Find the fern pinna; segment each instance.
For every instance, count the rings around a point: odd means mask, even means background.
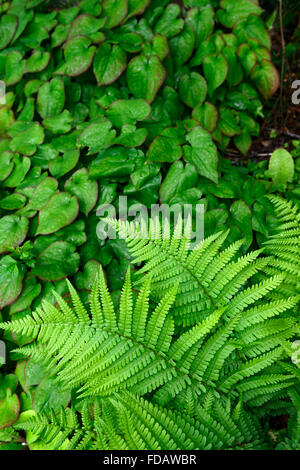
[[[89,296],[89,308],[83,304],[76,290],[69,284],[72,306],[56,293],[57,307],[45,301],[31,316],[0,325],[4,329],[31,337],[35,342],[18,350],[19,354],[44,363],[63,391],[71,389],[76,395],[75,405],[57,414],[40,415],[15,425],[16,429],[28,429],[39,435],[41,441],[51,448],[66,449],[257,449],[276,447],[278,438],[268,431],[267,416],[287,413],[291,416],[288,433],[280,446],[296,448],[300,440],[299,415],[300,390],[298,366],[291,364],[289,346],[299,332],[299,323],[294,311],[299,296],[272,296],[287,280],[286,271],[274,272],[274,256],[263,257],[259,250],[240,257],[238,251],[241,243],[237,242],[222,250],[227,234],[218,234],[206,240],[196,249],[189,251],[187,238],[178,239],[175,232],[170,240],[162,238],[143,240],[129,228],[127,241],[134,263],[144,264],[135,274],[135,290],[132,286],[132,273],[128,269],[118,308],[115,308],[106,284],[104,272],[100,270]],[[266,273],[269,269],[272,275],[259,282],[253,280],[259,271]]]

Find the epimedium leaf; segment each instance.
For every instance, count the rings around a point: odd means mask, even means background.
[[[25,205],[26,201],[26,197],[23,195],[19,193],[15,192],[15,193],[9,195],[5,197],[0,200],[0,208],[4,209],[5,210],[14,210],[22,208]]]
[[[10,128],[9,133],[12,138],[10,145],[10,149],[15,152],[18,152],[24,155],[32,155],[36,152],[37,146],[42,144],[44,140],[44,131],[42,127],[39,123],[27,123],[19,121],[17,122]]]
[[[64,175],[70,171],[75,167],[78,162],[80,154],[79,150],[75,149],[76,150],[67,150],[63,152],[63,155],[58,155],[57,157],[50,161],[48,165],[50,174],[57,178],[59,178]]]
[[[111,29],[119,25],[126,16],[128,12],[128,5],[127,0],[104,0],[103,5],[102,3],[103,9],[102,16],[106,17],[107,21],[105,25],[106,28]]]
[[[42,413],[57,412],[66,407],[70,399],[70,391],[66,390],[62,390],[60,385],[57,381],[55,377],[45,376],[35,390],[33,397],[33,406],[34,410],[38,413]]]
[[[92,45],[92,41],[88,38],[84,36],[77,36],[67,41],[64,46],[64,54],[65,62],[53,73],[59,74],[71,76],[71,77],[79,75],[86,71],[90,66],[93,60],[94,55],[96,51],[96,47]]]
[[[53,233],[66,226],[72,223],[76,218],[78,214],[78,202],[76,197],[71,195],[66,192],[61,192],[53,195],[44,207],[40,210],[39,215],[38,227],[37,230],[36,235],[41,234],[48,234]]]
[[[37,257],[35,266],[32,271],[32,274],[45,281],[56,281],[75,274],[79,266],[79,254],[75,252],[75,246],[71,243],[63,241],[56,241],[51,244]]]
[[[6,86],[10,86],[14,85],[19,82],[22,78],[25,71],[25,62],[23,59],[22,61],[23,55],[19,50],[13,50],[8,53],[6,57],[5,70],[5,80]]]
[[[150,103],[154,100],[155,96],[165,79],[166,73],[164,68],[161,62],[157,56],[152,56],[148,57],[144,55],[140,55],[135,57],[129,62],[127,70],[127,80],[129,89],[136,98],[143,98]]]
[[[196,72],[192,72],[189,74],[184,74],[181,78],[179,82],[179,90],[180,96],[183,102],[188,106],[193,108],[198,104],[204,103],[207,93],[207,84],[205,79],[201,75]]]
[[[100,263],[96,260],[90,260],[84,265],[83,272],[78,272],[75,277],[75,281],[76,285],[77,288],[83,290],[91,290],[92,287],[94,283],[94,281],[99,270]]]
[[[50,60],[51,55],[50,52],[45,51],[41,50],[34,50],[32,54],[26,61],[26,73],[36,73],[40,72],[45,69],[48,65]]]
[[[77,144],[79,148],[84,147],[89,147],[89,151],[88,154],[92,154],[98,152],[102,149],[105,148],[111,144],[116,135],[116,131],[112,129],[112,123],[108,121],[102,121],[93,123],[87,126],[77,138]]]
[[[18,397],[16,394],[12,394],[8,388],[7,392],[6,397],[0,400],[0,430],[8,427],[13,425],[17,420],[19,415],[20,407],[20,402]]]
[[[106,42],[99,45],[97,52],[94,58],[93,67],[94,72],[99,86],[107,85],[113,82],[118,79],[118,78],[126,68],[127,64],[126,56],[126,52],[118,45],[113,45]]]
[[[96,181],[89,178],[89,172],[84,168],[79,170],[78,170],[66,181],[65,186],[65,190],[71,194],[77,197],[80,211],[87,215],[94,207],[97,201],[98,195],[98,185]]]
[[[203,63],[203,67],[204,73],[208,86],[208,91],[210,98],[213,93],[225,80],[227,76],[229,67],[228,68],[228,63],[225,58],[223,54],[213,55],[205,57]]]
[[[237,225],[240,229],[245,239],[244,248],[248,249],[252,242],[253,237],[252,228],[252,215],[251,211],[249,207],[245,202],[241,200],[236,200],[232,205],[230,209],[231,216],[233,223]]]
[[[168,38],[175,36],[180,33],[184,26],[184,20],[178,17],[180,13],[180,6],[174,3],[170,3],[165,9],[162,16],[159,19],[154,28],[155,35],[158,33],[165,36]]]
[[[198,126],[197,126],[188,134],[186,138],[191,146],[184,155],[185,159],[194,165],[199,174],[211,180],[216,183],[218,183],[218,154],[217,149],[215,145],[212,140],[211,136],[208,131],[205,130]]]
[[[43,119],[50,117],[57,116],[62,110],[64,106],[65,98],[64,84],[62,79],[59,77],[55,77],[50,81],[43,84],[39,89],[37,99],[37,110],[40,115]]]
[[[149,150],[149,160],[156,162],[173,162],[180,159],[183,153],[181,145],[183,142],[182,137],[178,135],[178,132],[176,128],[165,129],[151,144]]]
[[[25,266],[17,262],[16,260],[9,256],[4,256],[0,262],[0,309],[1,309],[8,305],[12,304],[18,297],[22,289],[22,282],[25,272]]]
[[[29,170],[31,165],[31,160],[27,157],[22,157],[18,154],[16,153],[13,158],[14,167],[13,170],[10,174],[6,179],[3,184],[4,187],[13,188],[19,186],[19,184],[21,184]]]
[[[121,129],[121,134],[117,137],[115,138],[113,143],[118,145],[122,145],[126,147],[137,147],[143,144],[147,137],[148,133],[147,129],[143,128],[141,128],[137,129],[135,125],[131,124],[124,124]]]
[[[128,18],[130,18],[130,17],[142,14],[150,3],[150,0],[128,0]]]
[[[206,102],[202,104],[201,103],[199,104],[193,109],[192,116],[195,120],[199,121],[199,122],[203,128],[210,132],[213,132],[217,126],[219,114],[217,109],[212,103]]]
[[[94,16],[87,14],[82,14],[77,17],[73,22],[69,31],[68,36],[68,40],[79,35],[86,36],[90,37],[91,36],[98,32],[99,29],[102,29],[105,23],[105,20],[96,18]]]
[[[191,56],[193,52],[195,43],[195,34],[192,28],[186,23],[184,23],[184,27],[180,34],[177,35],[171,39],[169,41],[170,50],[174,61],[179,69]]]
[[[9,248],[13,248],[20,245],[25,239],[28,231],[29,223],[27,217],[21,217],[14,215],[8,215],[0,218],[0,253],[6,252]]]
[[[277,70],[271,62],[267,60],[263,60],[261,63],[255,66],[251,74],[251,77],[255,82],[258,89],[262,95],[266,100],[268,99],[275,93],[279,86],[280,80],[279,75]]]
[[[220,22],[226,27],[231,28],[235,26],[239,22],[247,18],[250,14],[261,15],[262,9],[256,3],[251,0],[239,0],[237,3],[236,0],[222,0],[221,4],[221,8],[217,13],[217,17]]]
[[[6,48],[13,38],[17,28],[18,20],[17,22],[17,18],[15,15],[7,14],[6,14],[1,16],[0,23],[0,50]]]
[[[221,107],[219,111],[219,116],[218,127],[221,131],[221,132],[227,136],[233,136],[239,134],[240,134],[241,130],[238,123],[236,116],[235,116],[233,111],[227,108],[226,108]]]
[[[36,278],[28,276],[24,281],[22,291],[16,302],[15,302],[10,306],[9,313],[11,315],[24,310],[31,305],[34,299],[40,295],[41,289],[41,284],[37,282]]]
[[[188,11],[186,17],[186,22],[193,30],[195,34],[195,44],[197,48],[209,37],[213,30],[214,26],[214,11],[211,5],[206,5],[199,9],[197,8],[193,8]]]
[[[142,121],[148,117],[151,112],[151,108],[149,104],[143,99],[132,99],[130,100],[118,100],[114,102],[110,105],[106,111],[106,115],[109,120],[113,123],[113,125],[119,128],[126,124],[134,124],[138,121]]]
[[[0,181],[4,181],[11,173],[12,172],[14,167],[13,156],[14,154],[10,151],[5,151],[1,152],[0,167]]]
[[[24,212],[33,210],[34,211],[40,210],[56,192],[58,187],[58,183],[56,179],[49,177],[47,177],[37,185],[28,204],[24,209]]]
[[[73,117],[69,111],[65,109],[62,113],[51,117],[49,117],[43,120],[43,125],[46,129],[54,134],[62,134],[67,133],[71,130],[73,121]]]

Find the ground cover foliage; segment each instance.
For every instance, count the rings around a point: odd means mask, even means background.
[[[293,359],[299,336],[299,190],[300,148],[297,139],[288,149],[278,149],[268,161],[246,160],[253,139],[258,136],[268,101],[279,87],[279,75],[271,59],[271,43],[265,14],[257,0],[223,1],[190,0],[185,2],[120,0],[64,2],[14,0],[0,3],[0,77],[6,86],[5,103],[0,105],[0,318],[4,324],[0,339],[5,342],[7,358],[0,375],[0,448],[32,448],[160,449],[299,448],[299,368]],[[138,202],[150,208],[152,204],[205,204],[205,241],[200,250],[185,250],[186,241],[137,242],[132,235],[126,240],[100,240],[97,236],[97,207],[110,203],[118,207],[119,195],[128,196],[128,206]],[[224,157],[227,148],[236,146],[245,159],[236,165]]]

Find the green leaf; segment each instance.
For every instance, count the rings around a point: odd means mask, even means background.
[[[147,129],[143,128],[141,128],[137,129],[135,125],[130,124],[126,124],[122,126],[121,133],[118,137],[115,138],[113,143],[118,145],[122,145],[126,147],[137,147],[143,144],[145,140],[147,137],[148,133]]]
[[[33,52],[33,54],[26,61],[26,73],[36,73],[40,72],[45,69],[48,65],[51,57],[50,53],[42,50],[37,50]]]
[[[269,163],[268,175],[272,178],[274,185],[278,186],[279,185],[283,185],[284,188],[288,182],[292,182],[294,174],[294,161],[292,155],[286,150],[281,148],[274,151],[271,156]]]
[[[134,124],[138,121],[142,121],[148,117],[151,112],[151,107],[145,100],[141,99],[133,99],[129,100],[118,100],[111,104],[106,111],[106,115],[109,120],[113,123],[113,125],[119,128],[126,124]]]
[[[76,37],[71,39],[65,44],[64,49],[64,53],[65,63],[60,66],[55,72],[57,74],[67,75],[73,77],[81,74],[87,70],[90,66],[92,62],[94,55],[96,51],[96,47],[91,45],[93,43],[89,38],[81,36]]]
[[[231,28],[236,24],[241,21],[245,19],[251,14],[260,15],[263,10],[254,2],[251,0],[239,0],[238,2],[235,0],[222,0],[221,7],[225,10],[219,10],[217,13],[217,17],[220,22],[226,27]]]
[[[150,146],[149,151],[149,160],[157,162],[173,162],[180,159],[182,155],[183,151],[181,145],[183,143],[181,138],[178,135],[177,128],[170,128],[164,130],[161,135],[160,135],[154,140]]]
[[[17,17],[13,15],[7,14],[6,14],[1,17],[0,22],[0,50],[5,48],[11,41],[14,36],[15,33],[17,28]]]
[[[0,200],[0,208],[4,209],[5,210],[14,210],[22,208],[26,202],[26,197],[23,195],[18,193],[14,193],[7,196]]]
[[[10,143],[10,149],[16,152],[18,152],[24,155],[32,155],[36,152],[37,146],[42,144],[44,140],[44,132],[42,126],[38,123],[22,123],[21,121],[15,123],[10,129],[9,133],[13,140]]]
[[[6,86],[10,86],[14,85],[19,82],[22,78],[25,71],[25,62],[26,61],[22,60],[23,54],[17,50],[13,50],[8,53],[6,57],[5,72],[5,80]]]
[[[13,303],[18,297],[22,289],[22,281],[25,271],[25,267],[9,256],[6,256],[1,259],[0,264],[0,309],[4,308],[4,307]]]
[[[194,32],[190,26],[185,22],[182,32],[176,36],[169,40],[169,44],[172,57],[178,68],[180,68],[191,56],[193,52],[195,43],[195,36]]]
[[[214,24],[214,11],[211,5],[207,5],[200,9],[196,8],[192,8],[187,12],[186,19],[187,24],[191,27],[195,34],[195,44],[198,48],[211,34],[213,30]]]
[[[107,42],[103,42],[105,43],[99,45],[97,52],[94,59],[93,66],[94,73],[97,79],[98,85],[101,86],[109,84],[117,80],[122,73],[126,69],[127,63],[126,58],[126,54],[122,48],[118,45],[112,45]]]
[[[180,96],[183,102],[188,106],[193,108],[198,104],[204,103],[207,93],[207,84],[205,80],[201,75],[196,72],[192,72],[189,74],[184,74],[181,78],[179,82],[179,90]]]
[[[233,136],[239,134],[240,134],[241,131],[235,115],[234,116],[234,112],[227,108],[221,108],[219,112],[219,116],[218,127],[221,131],[221,132],[227,136]]]
[[[126,16],[128,12],[128,7],[127,0],[104,0],[103,5],[103,11],[102,15],[106,17],[107,21],[105,25],[106,28],[111,29],[119,25]]]
[[[65,192],[61,192],[53,195],[46,205],[40,210],[38,228],[36,234],[48,234],[53,233],[66,226],[72,223],[76,218],[78,214],[78,203],[77,198]]]
[[[157,92],[165,79],[166,73],[164,68],[157,56],[148,57],[143,55],[135,57],[129,62],[127,70],[127,80],[129,89],[136,98],[145,98],[150,104],[154,99]]]
[[[58,183],[55,179],[50,177],[46,177],[42,182],[38,184],[32,195],[28,204],[24,210],[32,211],[30,210],[36,211],[41,209],[49,200],[56,192],[58,187]]]
[[[78,289],[85,290],[91,290],[92,287],[94,283],[96,277],[99,272],[99,267],[100,265],[98,261],[94,260],[89,260],[84,266],[84,268],[83,272],[78,272],[75,277],[75,282]]]
[[[94,207],[97,201],[98,193],[98,185],[96,181],[90,179],[88,171],[84,168],[79,170],[78,170],[66,181],[65,186],[66,191],[78,198],[79,206],[80,211],[87,215]]]
[[[236,224],[240,229],[245,239],[245,243],[244,244],[245,250],[248,249],[252,242],[253,237],[252,228],[252,216],[251,211],[247,204],[243,200],[238,200],[233,203],[230,209],[232,219],[234,224]]]
[[[204,58],[203,64],[204,74],[208,84],[208,92],[210,97],[212,96],[214,91],[224,82],[227,76],[228,72],[228,64],[225,58],[222,54],[215,56],[209,56]]]
[[[3,253],[9,249],[20,245],[24,241],[28,231],[29,223],[27,218],[14,215],[8,215],[0,218],[0,253]]]
[[[68,39],[78,36],[87,36],[91,38],[94,34],[98,32],[98,30],[103,28],[105,22],[103,19],[99,19],[87,14],[82,14],[77,17],[73,22],[68,35]]]
[[[43,120],[43,126],[49,131],[55,134],[61,134],[69,132],[72,128],[73,118],[71,114],[68,110],[64,110],[61,114],[56,115],[52,117],[47,118]]]
[[[20,409],[20,404],[18,396],[15,394],[12,395],[9,389],[8,389],[6,397],[0,400],[0,429],[6,428],[12,425],[17,421]]]
[[[72,275],[78,270],[79,262],[79,255],[75,251],[75,246],[71,243],[62,241],[58,241],[53,243],[49,246],[37,257],[35,266],[32,271],[33,274],[43,280],[50,281],[56,281]]]
[[[269,99],[277,90],[279,86],[280,81],[278,72],[274,65],[269,61],[264,60],[254,68],[251,74],[251,78],[255,81],[257,87],[260,92],[265,99]]]
[[[158,33],[165,36],[168,38],[175,36],[180,33],[183,28],[184,24],[184,19],[177,19],[180,13],[180,8],[178,4],[172,3],[167,6],[164,11],[163,14],[156,24],[154,28],[155,35]]]
[[[201,103],[194,108],[192,114],[193,119],[195,119],[200,122],[201,126],[205,129],[210,132],[213,132],[217,126],[218,120],[218,115],[219,117],[218,111],[214,105],[208,102],[206,102],[202,104]]]
[[[187,135],[186,139],[190,143],[191,147],[191,151],[188,151],[184,158],[194,165],[200,175],[205,177],[211,180],[216,183],[218,182],[218,155],[216,147],[211,138],[210,134],[205,130],[197,126]]]
[[[37,110],[42,118],[46,118],[58,115],[62,110],[64,106],[65,99],[64,84],[61,78],[55,77],[51,81],[47,82],[41,86],[38,92],[37,103]]]
[[[21,295],[18,297],[17,301],[10,306],[9,313],[11,315],[24,310],[31,305],[34,299],[40,295],[41,289],[41,284],[37,282],[36,278],[32,277],[28,277],[25,281],[23,287]]]
[[[116,135],[116,131],[111,129],[113,125],[108,121],[104,121],[97,123],[93,123],[87,126],[79,136],[77,140],[77,145],[80,147],[89,147],[89,151],[88,154],[92,154],[98,152],[102,149],[110,145]]]
[[[139,15],[143,13],[149,4],[150,2],[150,0],[128,0],[128,18],[132,17],[133,16]]]
[[[59,178],[67,173],[73,169],[76,165],[79,159],[80,154],[79,150],[66,150],[63,155],[59,155],[54,159],[49,162],[49,170],[52,176]]]
[[[55,377],[45,377],[37,387],[33,396],[33,406],[34,410],[38,413],[42,413],[59,412],[61,409],[66,407],[70,399],[70,391],[62,390],[60,385],[57,381]]]
[[[14,166],[13,157],[13,153],[9,151],[4,151],[1,153],[0,166],[0,181],[4,180],[10,175],[13,170]]]

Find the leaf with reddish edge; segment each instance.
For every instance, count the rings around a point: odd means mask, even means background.
[[[78,170],[66,181],[65,186],[66,191],[73,195],[77,196],[79,204],[79,208],[86,216],[93,209],[96,204],[98,196],[98,185],[96,181],[89,178],[89,174],[87,169],[83,168]]]
[[[144,55],[140,55],[135,57],[129,62],[127,70],[127,80],[129,89],[136,98],[144,98],[150,103],[153,101],[166,76],[166,72],[161,62],[157,56],[148,57]]]
[[[112,45],[107,42],[102,43],[104,44],[99,45],[97,52],[94,59],[93,66],[93,70],[97,80],[99,86],[107,85],[115,81],[123,72],[126,68],[127,64],[126,57],[126,52],[118,45]]]
[[[8,427],[13,425],[17,420],[19,415],[20,409],[20,402],[18,396],[15,394],[11,395],[10,388],[7,391],[6,397],[0,400],[0,430]]]
[[[14,215],[8,215],[0,218],[0,253],[4,253],[10,248],[14,248],[20,245],[25,239],[28,231],[29,223],[27,217],[21,217]]]
[[[26,269],[24,265],[18,262],[9,256],[2,257],[0,264],[0,309],[4,308],[4,307],[13,303],[18,297],[22,289],[22,282]]]
[[[72,76],[77,76],[87,71],[91,64],[96,51],[96,47],[91,45],[92,41],[88,38],[83,36],[76,36],[65,43],[64,47],[64,51],[65,63],[60,66],[54,73],[57,74]]]
[[[279,86],[280,81],[279,74],[277,70],[271,62],[264,60],[258,65],[253,69],[251,76],[252,80],[254,80],[259,91],[265,99],[269,99],[277,90]]]
[[[66,192],[61,192],[53,195],[44,207],[40,210],[39,215],[38,229],[37,230],[36,235],[41,234],[50,234],[55,232],[66,226],[71,224],[76,218],[79,210],[77,197],[73,196]]]
[[[114,27],[118,26],[127,15],[128,11],[128,5],[127,0],[105,0],[102,5],[103,9],[102,15],[107,17],[107,21],[105,27],[109,29],[116,28]]]
[[[61,241],[56,241],[51,244],[37,257],[35,266],[32,271],[32,274],[45,281],[57,281],[63,279],[68,276],[71,276],[77,272],[79,265],[79,254],[75,252],[75,247],[72,243]]]

